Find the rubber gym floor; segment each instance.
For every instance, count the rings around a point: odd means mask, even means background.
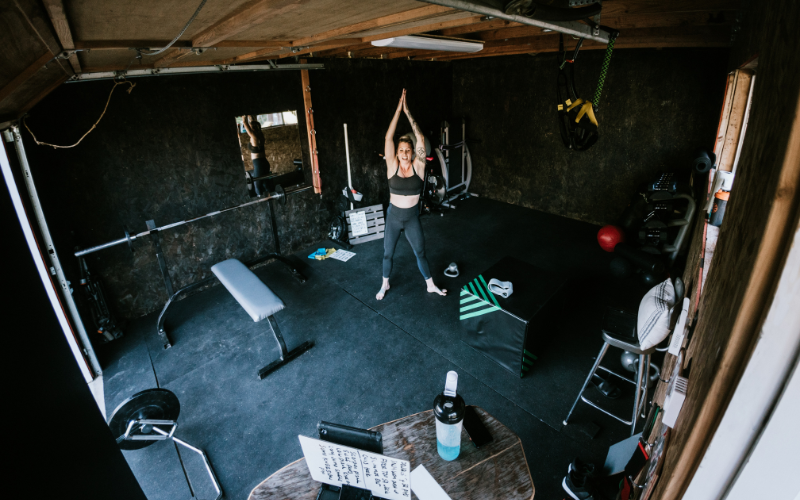
[[[581,403],[567,428],[561,425],[601,347],[600,324],[606,305],[622,305],[635,310],[646,289],[634,278],[618,280],[607,274],[611,255],[602,251],[595,240],[598,226],[486,199],[470,198],[446,214],[422,217],[427,256],[436,283],[450,292],[446,298],[427,293],[408,242],[401,237],[395,256],[391,288],[382,302],[375,299],[381,280],[382,239],[353,247],[356,254],[349,262],[308,260],[315,248],[336,246],[324,240],[294,255],[309,280],[301,285],[281,263],[272,262],[254,271],[285,302],[286,308],[275,315],[289,349],[310,338],[317,346],[259,382],[256,371],[278,357],[278,350],[265,322],[254,323],[223,286],[215,286],[172,305],[166,321],[174,347],[163,351],[155,330],[157,312],[130,322],[122,339],[98,348],[104,370],[105,402],[108,416],[127,397],[147,388],[161,387],[173,391],[181,402],[181,412],[176,436],[206,451],[228,499],[245,500],[256,484],[302,455],[296,435],[315,436],[318,420],[365,428],[432,408],[433,398],[442,391],[447,370],[459,372],[458,390],[468,404],[481,406],[520,436],[536,490],[535,499],[565,499],[560,483],[575,455],[602,465],[609,445],[628,437],[630,428]],[[459,288],[507,254],[536,266],[569,274],[570,304],[531,372],[525,378],[516,377],[459,340]],[[124,454],[147,496],[150,500],[192,498],[173,444],[164,442]],[[183,450],[181,454],[197,498],[213,498],[213,490],[197,455]],[[622,397],[612,402],[591,388],[586,395],[628,418],[632,407],[633,385],[621,383]],[[619,350],[611,348],[603,364],[619,371]],[[449,262],[458,262],[460,277],[448,278],[442,274]],[[593,438],[585,430],[593,424],[601,428]]]

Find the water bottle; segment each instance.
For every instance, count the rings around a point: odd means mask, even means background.
[[[437,450],[442,459],[449,461],[456,459],[460,452],[461,434],[465,409],[465,404],[461,396],[456,394],[458,375],[455,371],[449,371],[447,377],[444,392],[438,395],[434,401],[434,413],[436,421]]]

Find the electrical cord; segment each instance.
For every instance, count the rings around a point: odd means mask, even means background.
[[[51,146],[55,149],[63,149],[72,148],[76,146],[91,132],[95,129],[105,114],[114,90],[118,85],[125,84],[129,84],[130,88],[126,91],[130,94],[136,84],[126,80],[119,80],[114,82],[114,86],[109,94],[108,99],[101,115],[91,128],[74,144],[68,146],[56,145],[39,141],[31,130],[27,124],[26,119],[28,117],[23,118],[23,123],[37,145]]]
[[[150,52],[143,50],[139,50],[139,53],[150,56],[155,55],[162,53],[170,48],[184,33],[197,16],[208,0],[202,0],[200,4],[190,19],[181,31],[169,44],[162,48],[155,51]]]

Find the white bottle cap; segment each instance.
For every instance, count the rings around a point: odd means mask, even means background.
[[[456,392],[458,380],[458,376],[457,372],[453,371],[449,371],[447,374],[446,383],[444,391],[444,395],[447,397],[456,397]]]

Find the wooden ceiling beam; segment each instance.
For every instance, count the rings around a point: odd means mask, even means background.
[[[719,11],[680,12],[657,14],[634,14],[604,19],[602,24],[620,30],[644,28],[669,27],[694,26],[731,25],[735,18],[735,10]]]
[[[415,27],[407,28],[390,32],[362,37],[360,41],[367,42],[384,39],[430,32],[437,31],[448,28],[475,24],[480,21],[481,16],[471,16],[463,18],[438,22]]]
[[[261,47],[265,48],[270,47],[286,47],[291,46],[291,40],[225,40],[214,45],[214,47],[223,48],[254,48]]]
[[[478,52],[480,53],[454,55],[450,56],[445,56],[439,55],[433,59],[437,61],[453,61],[478,58],[525,54],[536,54],[540,53],[527,46],[517,47],[512,46],[510,47],[498,47],[494,49]],[[430,58],[430,56],[420,55],[414,59],[425,60]]]
[[[616,0],[604,4],[601,21],[602,24],[618,29],[671,26],[714,24],[720,23],[729,24],[731,20],[730,13],[740,8],[735,0],[698,0],[694,1],[678,0],[665,3],[657,0]],[[458,28],[442,30],[440,34],[444,36],[456,36],[506,28],[538,28],[503,20],[496,19]],[[719,19],[720,12],[724,19]]]
[[[615,44],[615,48],[658,48],[681,47],[725,47],[730,46],[729,28],[725,26],[712,26],[710,27],[689,27],[680,29],[666,28],[651,28],[635,30],[629,30],[624,37],[620,35]],[[499,55],[507,55],[513,53],[531,53],[554,52],[558,51],[558,38],[545,34],[536,36],[487,41],[482,51],[473,53],[438,52],[434,53],[428,52],[411,55],[412,59],[434,59],[443,61],[466,59]],[[587,40],[582,46],[581,50],[596,50],[605,49],[606,45],[601,43]]]
[[[641,14],[661,14],[680,13],[728,11],[741,9],[740,3],[736,0],[673,0],[666,2],[659,0],[615,0],[603,4],[601,19],[601,24],[605,24],[605,19]]]
[[[221,64],[233,64],[252,61],[288,57],[316,52],[316,51],[356,44],[360,43],[360,39],[340,39],[343,41],[331,40],[323,41],[311,46],[305,47],[294,47],[292,42],[285,46],[262,49],[240,55],[226,60],[220,61]]]
[[[17,118],[19,119],[37,104],[45,97],[62,84],[70,77],[65,74],[58,78],[40,92],[17,112]]]
[[[291,53],[289,48],[280,47],[276,48],[266,48],[244,54],[216,62],[219,64],[235,64],[248,61],[271,59],[275,58],[282,54]]]
[[[114,64],[95,66],[84,66],[83,71],[85,73],[92,73],[125,70],[128,65],[127,62],[123,64]],[[129,69],[133,70],[148,69],[155,69],[154,65],[151,63],[144,63],[140,64],[136,64],[131,66]]]
[[[351,55],[353,58],[372,57],[381,58],[384,54],[386,59],[390,59],[392,54],[402,52],[404,53],[409,51],[409,49],[403,49],[387,47],[377,47],[371,46],[355,51],[351,51]]]
[[[136,48],[147,49],[163,47],[171,42],[167,40],[104,40],[82,41],[74,41],[74,48],[81,50],[126,50]],[[172,48],[187,48],[191,47],[191,42],[179,40],[173,44]]]
[[[434,5],[430,5],[415,9],[377,18],[338,28],[300,39],[294,41],[292,45],[299,46],[307,45],[323,41],[373,29],[398,25],[417,20],[440,16],[441,14],[455,12],[451,8]]]
[[[494,20],[481,21],[474,24],[460,27],[441,30],[440,34],[443,36],[448,36],[455,37],[467,34],[489,30],[517,26],[523,26],[522,24],[499,19],[492,19]]]
[[[408,11],[381,17],[339,28],[301,39],[294,40],[290,43],[294,50],[277,50],[268,48],[254,51],[219,62],[225,64],[233,64],[248,61],[276,58],[282,58],[313,53],[320,57],[329,57],[333,55],[327,51],[331,48],[340,48],[389,37],[420,33],[436,30],[448,27],[474,23],[481,16],[471,16],[461,19],[442,21],[404,29],[378,35],[371,35],[360,38],[337,38],[347,35],[386,26],[397,25],[419,20],[439,17],[445,14],[451,14],[454,9],[432,5]],[[319,49],[326,48],[324,52]]]
[[[360,43],[355,45],[342,47],[334,49],[319,52],[315,54],[315,57],[332,57],[351,52],[368,49],[373,46],[369,43]]]
[[[193,53],[190,49],[169,49],[163,56],[153,62],[154,68],[161,68],[168,67],[179,60]]]
[[[345,47],[361,44],[361,39],[355,38],[349,38],[347,39],[341,39],[331,40],[319,43],[312,46],[294,48],[277,56],[278,59],[315,53],[320,51]]]
[[[212,46],[270,19],[295,10],[303,6],[306,2],[302,0],[255,0],[245,4],[216,23],[197,34],[192,39],[192,45],[196,47],[205,47]]]
[[[410,57],[413,55],[419,55],[426,51],[416,49],[401,49],[389,54],[387,59],[405,59]]]
[[[44,46],[48,50],[53,54],[60,54],[63,49],[52,30],[52,25],[47,13],[41,10],[38,3],[34,2],[22,2],[22,4],[17,0],[13,0],[18,10]],[[74,73],[71,67],[65,67],[60,60],[55,60],[65,73],[70,77]]]
[[[68,50],[73,50],[75,48],[71,31],[62,0],[42,0],[48,14],[57,36],[63,49]],[[81,73],[81,68],[77,55],[73,52],[68,59],[75,73]]]
[[[2,101],[28,80],[51,60],[54,56],[48,49],[44,54],[32,64],[24,70],[1,89],[0,90],[0,101]]]
[[[98,40],[94,41],[74,41],[74,49],[91,50],[126,50],[134,48],[158,48],[166,46],[171,41],[165,40]],[[228,40],[219,42],[212,47],[204,47],[207,48],[252,48],[287,47],[291,46],[291,41],[287,40]],[[185,48],[183,49],[193,48],[191,41],[182,41],[180,40],[171,46],[176,49]]]
[[[628,16],[604,20],[603,24],[616,29],[625,30],[645,28],[671,27],[678,28],[686,26],[712,26],[727,25],[733,23],[733,17],[730,12],[697,12],[693,13],[675,13],[655,15],[649,14]],[[533,26],[519,26],[476,32],[477,38],[484,41],[543,35],[556,36],[557,32],[543,32],[541,28]],[[623,31],[619,38],[624,38],[628,34]]]
[[[460,26],[474,23],[479,21],[480,16],[470,16],[470,17],[433,23],[376,35],[372,35],[360,38],[344,39],[334,39],[319,43],[297,52],[280,54],[280,58],[304,54],[313,53],[319,57],[328,57],[332,55],[327,51],[323,52],[318,49],[325,44],[332,47],[347,47],[351,52],[350,46],[368,43],[367,48],[377,48],[372,46],[369,42],[382,39],[415,34],[426,33],[430,31],[435,31],[452,26]],[[391,51],[383,49],[383,53],[390,53]],[[337,51],[336,54],[342,53],[342,51]]]

